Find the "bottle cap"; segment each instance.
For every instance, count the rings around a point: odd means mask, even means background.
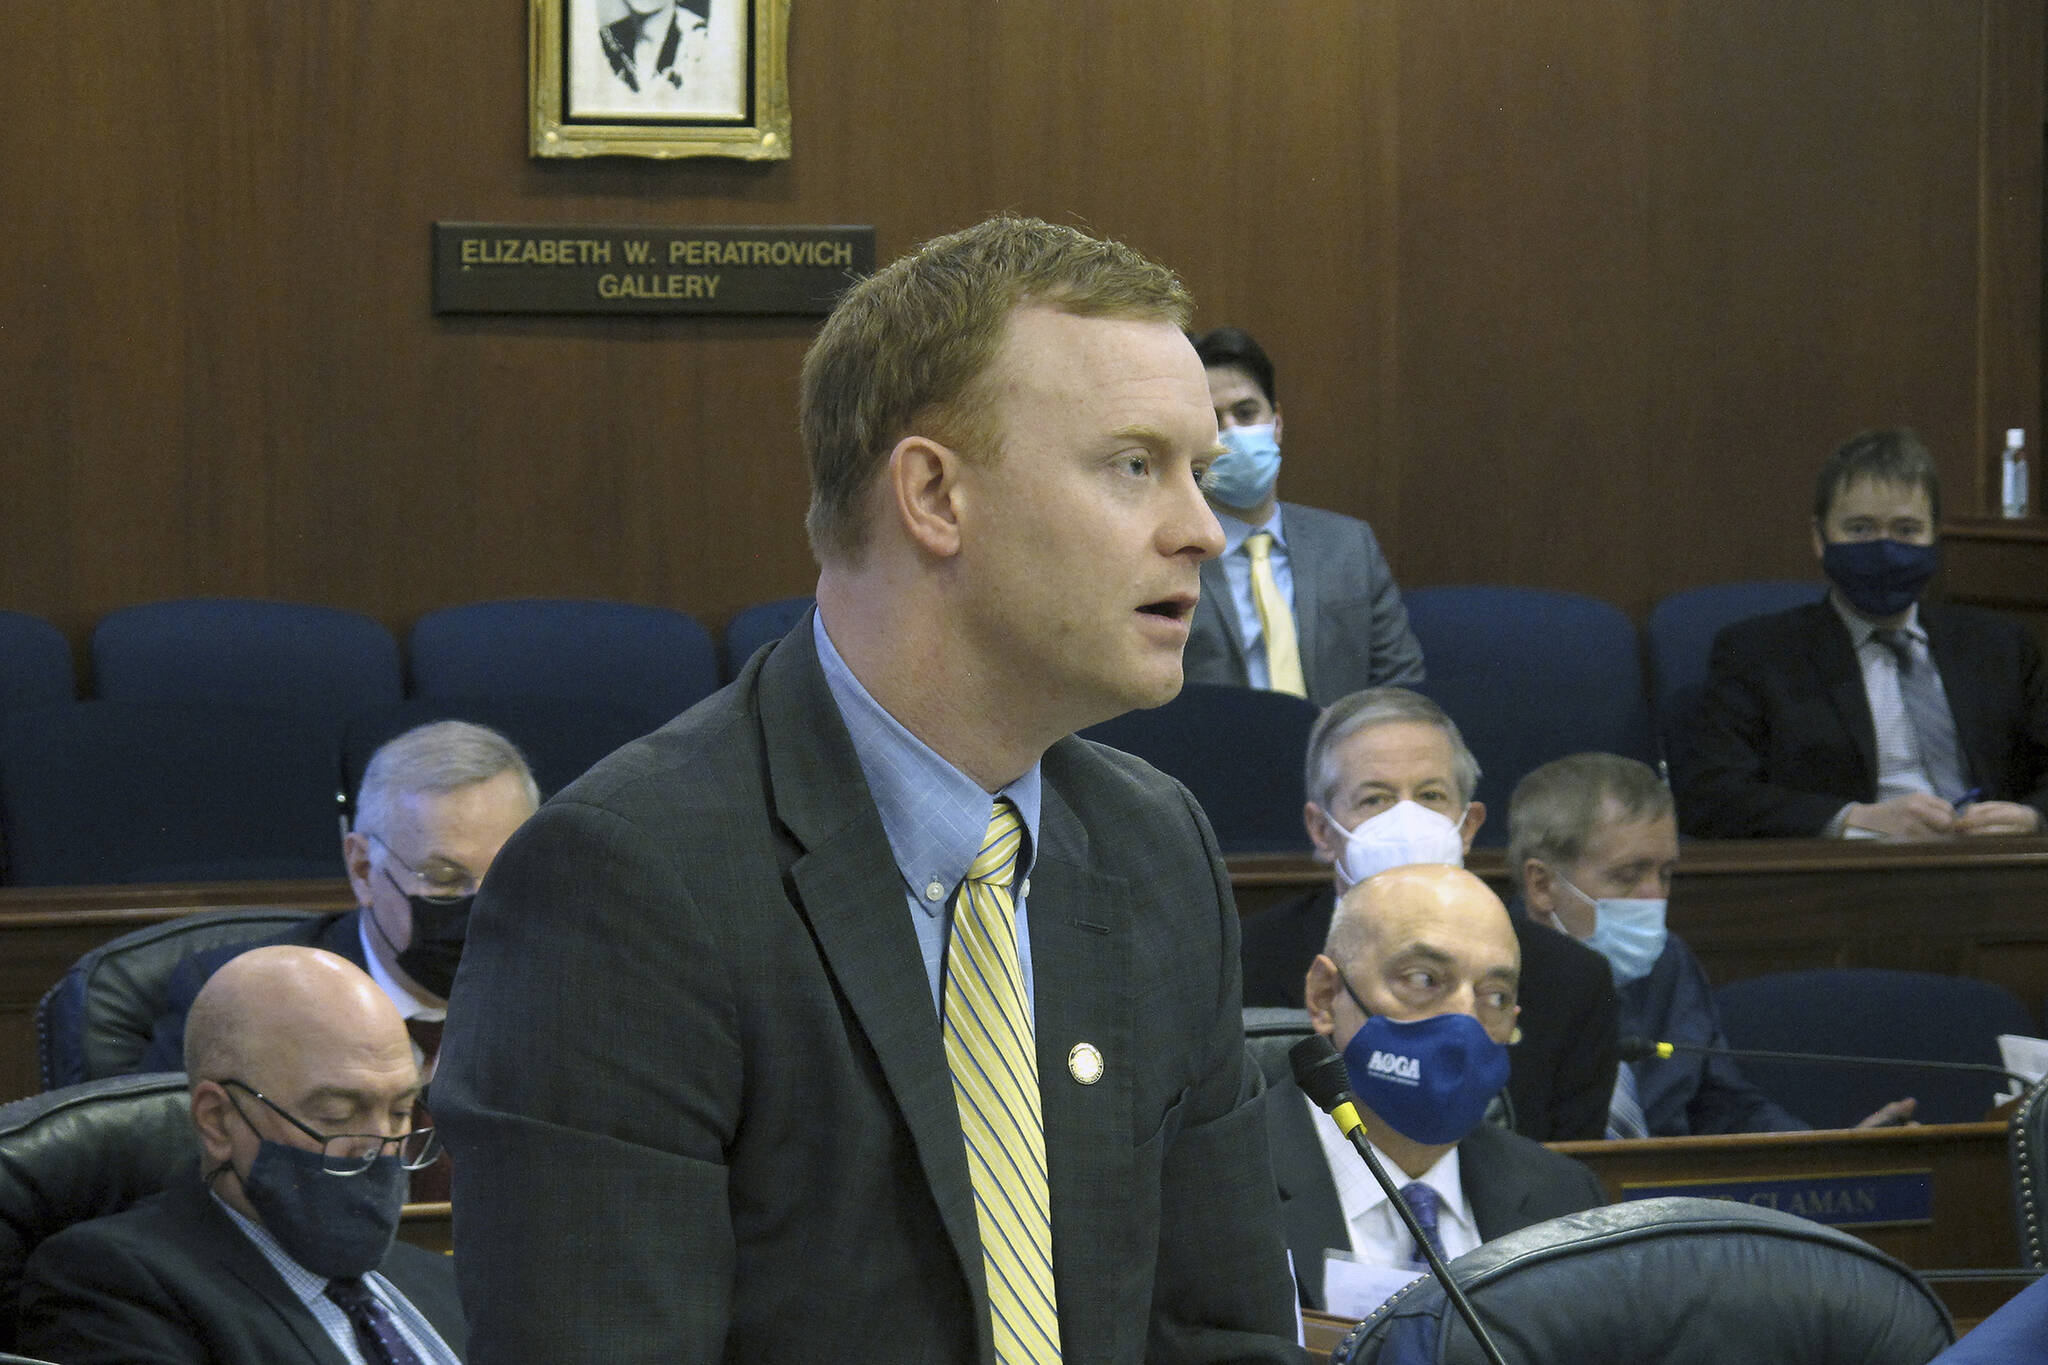
[[[2006,445],[2011,446],[2024,446],[2024,428],[2011,428],[2006,431]]]

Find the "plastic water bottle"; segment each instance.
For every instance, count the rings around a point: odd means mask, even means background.
[[[2001,458],[2001,484],[2002,514],[2006,519],[2020,519],[2028,516],[2029,492],[2029,469],[2024,444],[2024,431],[2021,427],[2007,430],[2005,446]]]

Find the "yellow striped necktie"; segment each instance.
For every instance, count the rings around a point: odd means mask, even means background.
[[[1306,698],[1307,693],[1293,617],[1279,589],[1270,558],[1274,538],[1269,531],[1260,530],[1247,537],[1245,545],[1251,559],[1251,583],[1255,608],[1260,621],[1269,674],[1269,689]]]
[[[1011,801],[997,799],[981,849],[955,901],[947,951],[943,1015],[945,1044],[974,1190],[997,1357],[1005,1365],[1059,1361],[1061,1354],[1053,1272],[1044,1140],[1033,1027],[1023,988],[1017,950],[1013,885],[1023,844],[1022,820]]]

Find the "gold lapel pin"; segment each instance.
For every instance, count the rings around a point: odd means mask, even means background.
[[[1102,1053],[1092,1043],[1082,1042],[1076,1044],[1070,1051],[1068,1058],[1069,1071],[1075,1080],[1083,1085],[1092,1085],[1101,1079],[1104,1069]]]

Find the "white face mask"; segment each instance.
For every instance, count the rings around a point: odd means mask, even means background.
[[[1324,813],[1331,826],[1344,833],[1346,841],[1334,864],[1339,895],[1384,870],[1414,864],[1442,864],[1462,867],[1463,840],[1460,832],[1465,816],[1462,812],[1457,822],[1442,814],[1407,799],[1345,831],[1334,818]]]

